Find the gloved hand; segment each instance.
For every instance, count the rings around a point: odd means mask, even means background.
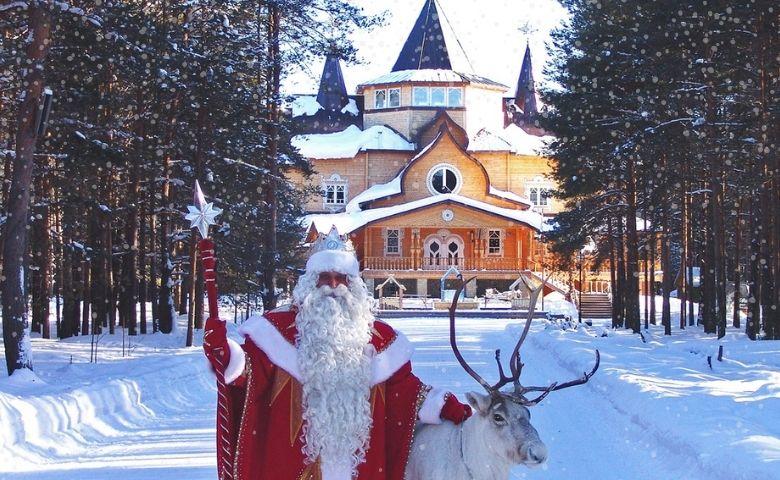
[[[472,415],[472,409],[468,404],[464,404],[458,401],[458,399],[452,393],[447,393],[445,397],[445,402],[440,414],[440,418],[450,421],[457,425],[464,421]]]
[[[229,364],[230,356],[230,351],[227,340],[227,331],[225,322],[217,318],[210,318],[205,323],[203,346],[204,351],[214,369],[224,372],[225,367]]]

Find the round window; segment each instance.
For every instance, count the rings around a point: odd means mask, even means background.
[[[441,194],[456,193],[460,190],[462,183],[460,172],[451,165],[442,164],[436,166],[431,169],[428,175],[428,187],[432,194]]]

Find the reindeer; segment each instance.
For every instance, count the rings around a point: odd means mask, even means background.
[[[507,479],[513,465],[537,466],[545,462],[548,455],[547,448],[530,422],[530,407],[539,403],[551,392],[586,383],[598,370],[601,354],[596,350],[596,361],[592,370],[576,380],[563,383],[554,383],[546,387],[524,386],[519,383],[523,365],[520,358],[520,349],[529,331],[537,300],[546,282],[535,288],[523,280],[531,291],[529,310],[524,329],[512,353],[509,364],[511,376],[505,375],[500,359],[500,350],[496,350],[495,356],[500,378],[498,382],[491,385],[472,369],[464,359],[457,347],[455,329],[455,313],[460,293],[469,279],[461,284],[454,296],[449,310],[450,322],[450,343],[456,357],[461,365],[486,391],[486,395],[475,392],[466,393],[466,397],[475,414],[458,426],[448,422],[437,425],[421,425],[417,427],[405,474],[405,480],[494,480]],[[514,384],[512,391],[501,391],[502,387],[510,383]],[[532,399],[525,395],[533,392]]]

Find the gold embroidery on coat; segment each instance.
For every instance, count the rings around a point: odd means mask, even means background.
[[[291,446],[294,445],[295,441],[298,437],[303,424],[302,392],[302,385],[296,380],[291,378],[290,383],[291,381],[290,410],[290,442]]]
[[[269,402],[269,406],[273,404],[277,397],[292,378],[287,372],[280,368],[278,368],[275,377],[271,392],[271,396]]]

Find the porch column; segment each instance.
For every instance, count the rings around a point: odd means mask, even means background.
[[[427,279],[422,279],[418,278],[416,281],[417,293],[420,297],[427,296]]]
[[[477,287],[476,279],[475,279],[465,285],[465,296],[471,298],[476,297]]]

